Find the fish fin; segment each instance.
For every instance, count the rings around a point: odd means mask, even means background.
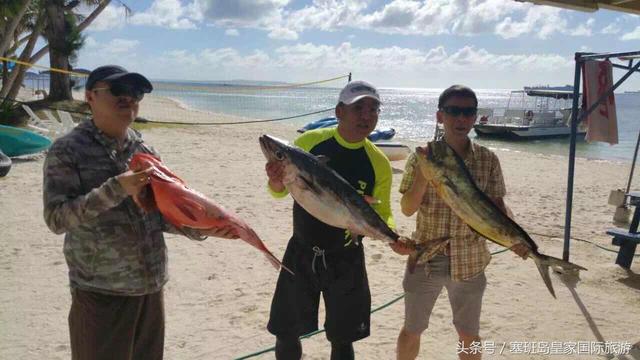
[[[176,201],[175,205],[182,213],[184,215],[193,221],[198,221],[198,217],[195,214],[196,211],[202,212],[206,209],[202,205],[186,197],[183,197]]]
[[[318,188],[314,182],[308,179],[303,176],[298,176],[298,177],[301,181],[301,187],[314,193],[319,195],[321,192]]]
[[[324,165],[328,165],[326,164],[330,161],[330,157],[329,157],[325,155],[316,155],[316,160],[317,158],[318,162]]]

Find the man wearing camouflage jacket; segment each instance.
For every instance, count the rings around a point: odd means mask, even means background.
[[[72,299],[69,320],[72,359],[162,359],[164,339],[164,312],[162,287],[167,281],[167,251],[163,236],[164,231],[183,234],[197,240],[208,235],[227,238],[238,238],[229,228],[202,233],[191,229],[187,234],[166,223],[159,212],[146,213],[134,204],[132,196],[137,195],[149,182],[150,169],[134,172],[128,169],[129,160],[135,153],[142,152],[157,155],[154,149],[144,143],[139,133],[129,127],[138,114],[139,104],[145,93],[151,92],[153,86],[145,77],[137,73],[130,73],[120,66],[109,65],[96,68],[87,79],[85,97],[92,110],[92,118],[80,124],[68,134],[57,140],[49,150],[44,166],[43,200],[45,222],[55,234],[65,234],[64,253],[68,265]]]

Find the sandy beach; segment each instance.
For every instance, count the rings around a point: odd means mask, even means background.
[[[532,260],[523,261],[511,252],[496,254],[487,269],[488,282],[481,320],[481,335],[488,344],[495,344],[494,355],[485,350],[485,359],[598,359],[614,357],[583,348],[600,344],[640,347],[640,257],[636,258],[629,272],[614,264],[616,254],[582,241],[571,241],[571,261],[589,269],[576,280],[552,274],[557,300],[548,293]],[[272,346],[275,338],[265,330],[277,273],[257,250],[240,241],[213,239],[197,242],[167,233],[171,279],[165,289],[166,315],[165,359],[234,359]],[[66,264],[62,253],[63,237],[49,232],[42,218],[42,178],[43,154],[15,160],[10,174],[0,180],[0,213],[3,245],[0,250],[0,359],[70,359],[67,319],[70,302]],[[143,137],[162,154],[164,162],[189,185],[246,219],[276,255],[281,257],[292,230],[291,199],[275,200],[266,191],[265,161],[258,144],[258,136],[265,133],[292,140],[296,137],[295,128],[285,122],[234,126],[161,127],[144,130]],[[562,254],[568,157],[517,152],[495,149],[503,168],[508,194],[505,199],[519,224],[532,235],[543,253],[561,258]],[[610,190],[626,186],[630,163],[578,159],[576,163],[572,236],[618,251],[604,231],[611,227],[614,207],[607,204]],[[373,308],[386,304],[401,295],[404,258],[393,253],[382,241],[364,239]],[[370,337],[355,344],[357,359],[394,359],[396,338],[403,322],[403,302],[399,301],[373,314]],[[420,359],[455,359],[457,337],[451,322],[450,305],[443,293],[432,315],[429,329],[423,337]],[[168,110],[179,121],[211,121],[212,115],[188,110],[171,100],[150,96],[142,102],[141,117],[163,120]],[[404,217],[400,211],[398,188],[405,162],[394,162],[392,206],[400,234],[411,235],[416,219]],[[323,333],[302,341],[305,359],[329,359],[329,345]],[[618,359],[640,359],[640,348]],[[274,359],[273,351],[254,358]],[[632,189],[640,190],[638,175]],[[501,249],[492,243],[492,252]],[[559,356],[558,349],[569,354]]]

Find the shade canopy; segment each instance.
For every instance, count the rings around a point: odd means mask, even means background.
[[[582,11],[593,12],[600,9],[605,9],[630,13],[640,14],[640,0],[514,0],[520,2],[528,2],[540,5],[547,5]]]

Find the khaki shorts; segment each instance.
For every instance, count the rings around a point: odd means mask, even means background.
[[[405,295],[405,319],[404,326],[407,331],[418,335],[428,328],[430,315],[437,299],[443,287],[446,287],[453,314],[453,323],[457,330],[471,336],[477,336],[479,332],[479,326],[482,300],[486,284],[486,278],[484,272],[471,279],[460,281],[452,281],[450,274],[450,257],[442,255],[437,255],[425,264],[416,266],[415,270],[412,274],[406,269],[403,284]]]

